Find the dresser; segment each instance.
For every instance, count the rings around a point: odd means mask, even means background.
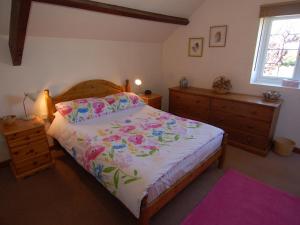
[[[169,88],[169,111],[176,115],[204,122],[224,129],[229,135],[229,144],[233,145],[260,155],[266,155],[271,147],[272,145],[274,132],[281,104],[281,102],[274,103],[266,102],[260,97],[250,95],[238,94],[230,94],[220,95],[215,93],[211,90],[191,87],[183,89],[178,87]]]
[[[150,106],[155,107],[153,108],[161,109],[162,96],[158,94],[153,93],[149,95],[147,95],[143,94],[139,95],[144,101],[144,102]]]
[[[4,136],[6,140],[11,158],[11,168],[16,178],[21,178],[32,174],[38,171],[46,168],[52,165],[53,161],[50,153],[49,148],[47,137],[45,131],[44,125],[41,120],[37,119],[28,121],[18,120],[12,125],[7,126],[7,125],[0,124],[0,131]]]

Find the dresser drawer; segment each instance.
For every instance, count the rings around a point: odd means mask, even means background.
[[[32,143],[34,144],[28,144],[10,148],[11,152],[12,158],[17,161],[27,160],[25,159],[30,158],[31,158],[44,152],[49,152],[49,148],[47,140],[45,139],[46,140],[42,140]]]
[[[34,129],[22,132],[21,132],[7,136],[7,140],[8,144],[11,148],[18,146],[34,144],[37,141],[46,139],[46,136],[45,131],[43,127],[39,127]]]
[[[236,142],[254,147],[263,151],[268,148],[269,142],[267,137],[259,136],[245,133],[232,129],[224,128],[229,135],[229,140],[235,141]]]
[[[194,120],[204,122],[209,122],[209,111],[204,109],[200,110],[199,109],[197,113],[190,112],[183,109],[174,109],[176,110],[171,110],[170,112],[178,116]]]
[[[267,137],[269,136],[269,132],[271,124],[271,123],[264,121],[254,119],[239,115],[235,115],[231,113],[223,111],[216,110],[211,113],[211,123],[217,126],[223,126],[236,129],[253,134],[260,135]]]
[[[14,162],[14,166],[17,174],[21,174],[26,172],[37,168],[50,163],[51,162],[51,158],[49,153],[47,153],[45,154],[32,159],[23,161],[21,162]]]
[[[237,115],[241,115],[246,117],[253,118],[266,121],[271,123],[273,116],[273,109],[265,106],[261,106],[252,104],[241,103],[233,101],[220,99],[212,99],[212,103],[211,108],[212,106],[212,111],[218,110],[228,112],[230,112]]]
[[[195,112],[200,111],[202,110],[200,109],[209,109],[209,98],[204,96],[191,95],[178,92],[171,92],[170,94],[170,98],[172,102],[173,108],[180,109],[191,110]]]

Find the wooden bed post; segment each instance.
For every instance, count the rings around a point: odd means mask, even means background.
[[[47,89],[45,89],[44,92],[45,99],[47,108],[47,117],[50,122],[52,122],[54,118],[53,113],[54,113],[53,108],[53,104],[52,99],[49,93],[49,90]]]
[[[228,135],[229,134],[225,133],[224,132],[221,146],[222,150],[222,153],[219,159],[218,168],[221,169],[223,168],[225,159],[226,151],[227,143],[228,139]]]
[[[131,90],[130,83],[128,79],[126,79],[125,84],[125,92],[130,92]]]
[[[150,215],[148,215],[147,208],[147,196],[145,196],[142,201],[141,206],[140,212],[140,216],[138,220],[138,225],[149,225],[150,217]]]

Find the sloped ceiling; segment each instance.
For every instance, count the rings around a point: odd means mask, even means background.
[[[33,2],[30,15],[27,34],[31,36],[59,37],[66,38],[79,38],[124,41],[155,42],[162,42],[179,26],[170,24],[136,19],[83,10],[41,3]],[[148,11],[169,15],[188,18],[192,15],[193,11],[199,7],[204,0],[98,0],[96,1],[112,4]],[[8,35],[9,27],[11,0],[0,0],[0,34]]]

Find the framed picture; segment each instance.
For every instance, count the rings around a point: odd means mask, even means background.
[[[209,47],[225,47],[226,45],[227,27],[227,25],[223,25],[221,26],[211,26],[210,29],[209,43]]]
[[[188,56],[193,57],[202,57],[203,51],[203,46],[204,38],[189,38],[188,55]]]

